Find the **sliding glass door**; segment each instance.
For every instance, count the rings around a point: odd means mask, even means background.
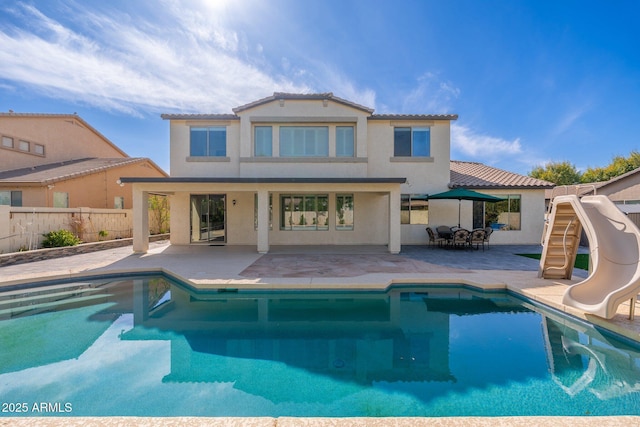
[[[212,194],[210,195],[191,195],[191,240],[193,243],[202,242],[207,242],[226,243],[226,212],[225,195],[220,195]]]

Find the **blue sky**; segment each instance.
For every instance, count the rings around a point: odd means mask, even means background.
[[[264,0],[60,1],[56,0],[28,1],[0,0],[0,110],[24,113],[77,113],[131,156],[148,157],[169,171],[169,124],[160,118],[160,113],[231,113],[231,108],[268,96],[277,91],[301,93],[326,92],[374,108],[376,113],[433,114],[456,113],[460,117],[452,126],[452,159],[477,161],[522,174],[548,161],[570,161],[580,169],[608,165],[614,156],[640,149],[640,4],[636,0],[606,2],[561,0],[346,1]]]

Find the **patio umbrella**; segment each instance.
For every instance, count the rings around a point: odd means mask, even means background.
[[[460,227],[460,210],[461,200],[467,200],[489,202],[497,202],[505,199],[498,197],[478,192],[464,188],[458,187],[444,192],[431,195],[427,196],[429,200],[436,199],[457,199],[459,202],[459,216],[458,227]]]

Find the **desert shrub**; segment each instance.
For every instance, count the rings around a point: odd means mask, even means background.
[[[80,239],[68,230],[60,229],[61,230],[51,231],[43,235],[44,239],[41,245],[45,248],[49,248],[70,246],[74,246],[80,243]]]

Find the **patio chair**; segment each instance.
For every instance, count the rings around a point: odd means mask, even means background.
[[[469,239],[470,246],[476,245],[476,250],[480,248],[479,247],[481,244],[484,252],[484,245],[486,241],[487,243],[487,237],[486,230],[484,229],[475,229],[471,231],[471,233]]]
[[[470,247],[470,240],[469,242],[470,233],[467,229],[459,228],[453,234],[452,240],[452,244],[454,248],[463,248]]]
[[[447,241],[448,240],[443,237],[437,236],[436,235],[431,227],[426,227],[426,230],[428,234],[429,238],[429,246],[437,244],[438,246],[442,247],[443,244],[447,242]]]
[[[489,246],[490,236],[493,232],[493,228],[489,226],[488,226],[484,228],[485,232],[485,240],[487,245],[487,249],[489,249]]]

